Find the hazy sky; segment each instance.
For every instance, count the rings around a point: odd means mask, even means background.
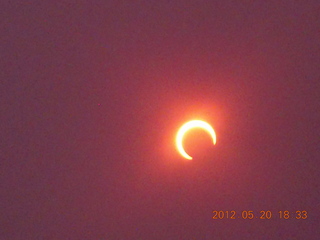
[[[0,66],[0,239],[109,239],[175,240],[204,239],[320,239],[320,179],[319,175],[320,159],[320,32],[319,1],[164,1],[115,1],[6,1],[1,3]],[[185,145],[194,160],[186,161],[175,151],[174,138],[177,130],[185,121],[198,118],[208,121],[217,132],[217,145],[213,147],[209,136],[200,131],[188,134]],[[211,219],[214,211],[236,211],[238,217],[244,211],[252,211],[260,218],[260,211],[272,211],[272,219]],[[308,219],[295,219],[296,211],[308,211]],[[290,211],[292,219],[280,219],[279,211]]]

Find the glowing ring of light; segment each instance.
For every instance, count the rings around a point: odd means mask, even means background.
[[[193,120],[191,121],[190,121],[181,126],[181,127],[178,131],[177,135],[176,136],[176,146],[179,153],[185,158],[189,160],[192,160],[192,157],[188,155],[185,151],[183,147],[183,140],[185,133],[194,128],[199,128],[203,129],[208,132],[211,136],[213,140],[213,143],[215,146],[216,142],[216,135],[214,129],[207,123],[201,120]]]

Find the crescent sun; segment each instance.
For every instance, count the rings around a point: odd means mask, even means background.
[[[201,120],[194,120],[190,121],[181,126],[176,136],[176,147],[179,153],[185,158],[189,160],[192,160],[192,157],[185,152],[183,145],[183,140],[185,133],[194,128],[200,128],[208,132],[211,136],[213,140],[213,143],[215,146],[216,142],[216,135],[214,129],[212,128],[210,124]]]

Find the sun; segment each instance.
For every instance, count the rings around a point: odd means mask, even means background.
[[[216,134],[214,130],[211,126],[211,125],[204,121],[200,120],[192,120],[182,125],[178,131],[176,137],[176,147],[179,153],[185,158],[189,160],[192,160],[192,157],[185,152],[183,145],[183,139],[186,133],[190,130],[194,128],[200,128],[208,132],[211,136],[213,140],[213,143],[215,146],[216,142]]]

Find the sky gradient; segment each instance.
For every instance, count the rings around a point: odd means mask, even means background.
[[[14,1],[1,3],[0,66],[0,133],[0,240],[33,239],[145,239],[164,240],[187,239],[319,239],[320,233],[320,162],[320,34],[319,1],[164,1],[116,1]],[[186,137],[185,148],[195,159],[187,162],[176,152],[174,138],[181,124],[193,119],[201,119],[210,123],[217,133],[217,144],[213,147],[211,137],[201,131],[191,132]],[[237,211],[238,216],[243,211],[272,211],[273,219],[211,219],[214,211]],[[287,210],[291,212],[307,210],[308,219],[280,219],[277,212]]]

